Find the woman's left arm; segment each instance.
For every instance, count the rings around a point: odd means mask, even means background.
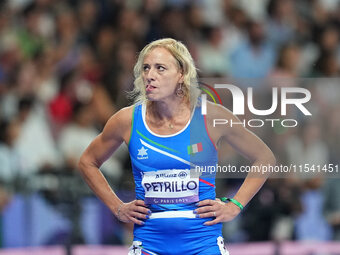
[[[224,138],[235,150],[252,162],[252,166],[260,167],[264,165],[270,165],[274,166],[276,163],[276,159],[272,152],[264,142],[254,134],[241,125],[235,125],[226,127],[226,126],[213,127],[216,129],[214,133],[220,134],[220,138]],[[205,222],[205,225],[212,225],[221,222],[229,221],[236,217],[242,209],[233,202],[225,203],[217,199],[215,200],[208,200],[200,201],[198,205],[200,207],[194,211],[198,214],[200,218],[211,217],[217,217],[212,221]],[[243,206],[246,206],[249,202],[262,186],[267,179],[268,175],[262,173],[252,174],[249,173],[236,194],[233,198]],[[223,117],[236,123],[240,123],[240,120],[224,107],[219,107],[218,111],[223,111]]]

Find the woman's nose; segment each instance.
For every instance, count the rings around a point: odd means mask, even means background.
[[[151,68],[147,71],[146,76],[147,81],[153,81],[155,77],[155,72],[153,68]]]

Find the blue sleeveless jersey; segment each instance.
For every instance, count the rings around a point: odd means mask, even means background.
[[[204,117],[201,113],[201,109],[198,105],[193,112],[190,120],[182,130],[172,135],[158,135],[151,131],[145,122],[146,104],[137,104],[134,109],[131,135],[128,147],[130,155],[135,184],[136,199],[143,200],[148,204],[152,213],[168,211],[182,211],[195,210],[197,201],[208,199],[215,199],[215,174],[202,175],[196,178],[196,182],[188,177],[196,168],[204,166],[216,166],[218,162],[218,157],[216,148],[208,134]],[[168,218],[147,219],[144,226],[134,225],[134,241],[143,241],[143,246],[158,254],[197,254],[207,247],[214,250],[215,254],[220,254],[216,242],[217,238],[221,235],[221,223],[211,226],[204,226],[203,222],[212,220],[212,218]],[[179,198],[176,194],[182,194]]]
[[[193,173],[197,167],[208,166],[216,166],[218,159],[217,151],[207,132],[204,118],[200,111],[200,107],[196,107],[191,119],[183,129],[175,134],[171,135],[158,135],[151,131],[146,124],[145,119],[145,105],[139,105],[135,106],[133,118],[132,132],[129,144],[129,149],[135,183],[136,199],[144,200],[145,191],[142,185],[142,177],[145,172],[172,169],[191,169]],[[215,174],[207,175],[202,174],[199,180],[199,200],[211,199],[215,199]],[[151,204],[149,208],[153,211],[174,210],[184,210],[195,209],[194,203],[189,204]]]

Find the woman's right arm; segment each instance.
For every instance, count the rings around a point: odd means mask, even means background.
[[[135,201],[125,204],[118,198],[99,169],[100,167],[124,141],[128,143],[131,131],[131,123],[133,111],[133,107],[128,107],[122,109],[110,118],[106,124],[101,134],[96,137],[87,148],[82,155],[79,162],[78,167],[83,177],[86,182],[96,195],[100,199],[104,202],[109,209],[122,221],[127,222],[133,222],[137,224],[144,224],[136,218],[140,218],[145,219],[148,211],[143,201]]]

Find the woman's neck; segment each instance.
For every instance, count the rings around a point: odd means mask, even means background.
[[[189,115],[190,117],[190,104],[187,99],[183,98],[185,99],[181,99],[174,101],[168,102],[158,101],[148,102],[147,104],[147,108],[155,119],[162,120],[170,120],[185,116],[185,115]]]

